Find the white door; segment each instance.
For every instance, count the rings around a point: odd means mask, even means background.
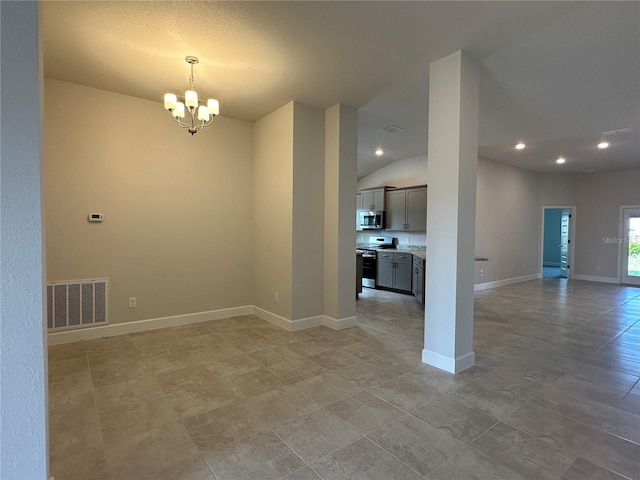
[[[640,285],[640,208],[625,208],[623,211],[623,227],[622,258],[622,274],[621,279],[622,283],[636,285]]]
[[[570,240],[569,236],[570,228],[571,209],[563,209],[561,219],[560,251],[560,270],[562,278],[568,278],[568,270],[570,267],[569,263],[570,257]]]

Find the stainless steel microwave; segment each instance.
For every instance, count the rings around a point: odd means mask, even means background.
[[[385,215],[385,211],[359,211],[359,225],[361,229],[365,230],[380,229],[384,228]]]

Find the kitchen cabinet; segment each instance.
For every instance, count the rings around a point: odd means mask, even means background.
[[[426,230],[427,192],[426,186],[388,190],[386,193],[386,203],[387,207],[386,216],[386,229],[389,230],[401,231],[405,230],[418,231]]]
[[[406,193],[404,189],[398,189],[396,190],[389,190],[386,194],[386,204],[387,208],[386,215],[386,222],[385,229],[390,230],[399,231],[404,230],[405,223],[406,199]]]
[[[363,263],[363,258],[362,253],[357,252],[356,255],[356,299],[358,298],[360,293],[362,293],[362,285]]]
[[[365,210],[374,211],[381,211],[385,210],[385,191],[384,186],[383,188],[379,188],[360,191],[361,199],[361,209]]]
[[[362,208],[362,194],[357,192],[356,197],[356,220],[355,218],[356,226],[356,231],[361,231],[362,229],[360,225],[359,213]]]
[[[425,281],[425,260],[419,257],[414,255],[413,258],[413,270],[412,293],[420,303],[420,304],[424,306],[425,287],[424,279]]]
[[[412,255],[403,253],[379,252],[378,257],[377,281],[375,286],[392,289],[409,293],[412,291]]]

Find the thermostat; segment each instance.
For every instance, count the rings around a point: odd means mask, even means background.
[[[102,222],[103,220],[103,214],[101,213],[90,213],[88,217],[88,221],[91,222]]]

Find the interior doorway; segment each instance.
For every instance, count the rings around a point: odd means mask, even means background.
[[[575,207],[569,207],[561,206],[559,207],[543,207],[543,220],[541,254],[542,263],[541,266],[541,278],[570,278],[571,274],[572,242]]]
[[[621,207],[622,235],[619,245],[621,246],[620,252],[621,254],[621,283],[635,285],[640,285],[640,206],[633,207]]]

